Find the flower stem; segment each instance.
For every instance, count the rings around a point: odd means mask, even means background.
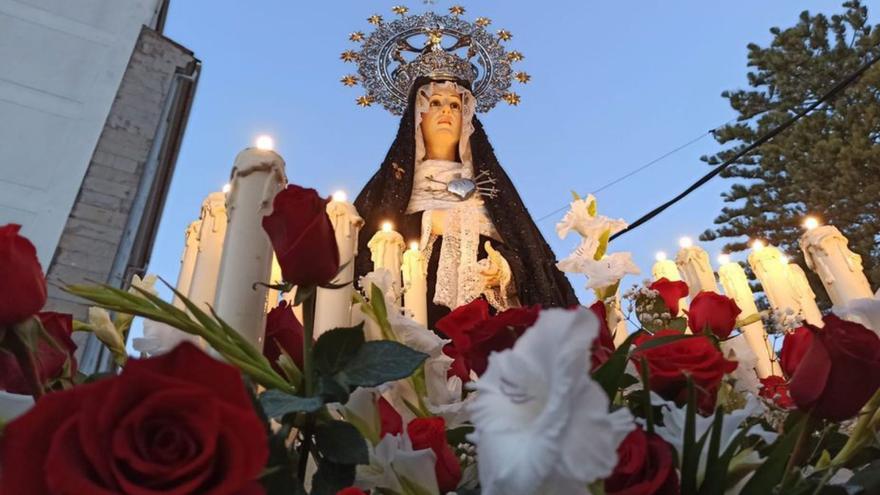
[[[310,398],[314,394],[313,351],[313,342],[315,315],[316,297],[317,291],[313,289],[311,294],[303,303],[304,334],[303,357],[303,367],[305,395]]]
[[[872,432],[870,426],[875,415],[880,407],[880,390],[878,390],[861,410],[858,421],[845,445],[831,461],[831,466],[841,466],[847,463],[866,443],[872,437]]]
[[[785,470],[785,474],[783,478],[782,486],[785,487],[793,474],[794,470],[805,460],[804,457],[808,454],[809,440],[818,421],[809,413],[803,427],[800,433],[793,449]]]
[[[14,331],[9,331],[6,338],[7,346],[15,356],[24,377],[30,385],[32,394],[35,400],[39,400],[45,393],[42,382],[40,378],[35,357],[30,348],[22,341],[20,336]]]

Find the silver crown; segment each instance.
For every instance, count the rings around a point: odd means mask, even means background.
[[[409,16],[407,7],[397,5],[391,10],[401,18],[386,24],[381,15],[376,14],[368,18],[368,22],[376,26],[376,30],[368,36],[359,31],[350,34],[349,40],[363,44],[361,51],[347,50],[340,56],[344,62],[358,63],[358,75],[348,74],[340,80],[346,87],[361,83],[367,92],[355,101],[364,108],[377,101],[393,114],[400,115],[404,112],[412,85],[417,78],[424,76],[437,80],[462,80],[471,83],[477,112],[487,112],[503,99],[512,105],[519,105],[520,96],[509,90],[513,79],[525,84],[531,79],[526,72],[514,72],[510,65],[525,58],[520,52],[505,50],[501,43],[511,40],[511,32],[501,29],[494,35],[485,29],[492,23],[488,18],[480,17],[472,22],[461,19],[465,8],[458,6],[451,7],[449,15],[441,16],[432,12]]]

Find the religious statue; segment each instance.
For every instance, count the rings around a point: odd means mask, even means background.
[[[378,29],[368,37],[359,32],[351,34],[351,40],[365,43],[361,52],[343,52],[343,60],[359,62],[359,76],[346,76],[342,82],[350,86],[360,79],[368,93],[357,101],[364,107],[377,101],[401,118],[397,135],[382,164],[357,197],[354,205],[365,221],[355,264],[356,279],[374,269],[367,244],[384,222],[391,222],[408,243],[417,242],[428,263],[428,314],[429,326],[453,309],[482,297],[497,311],[521,305],[570,306],[579,303],[566,277],[557,269],[555,257],[530,216],[509,177],[500,166],[476,112],[489,110],[502,98],[515,105],[519,96],[508,92],[513,74],[510,64],[523,58],[517,51],[506,52],[499,42],[511,38],[503,29],[497,38],[486,30],[486,20],[471,23],[459,18],[460,11],[444,17],[431,13],[415,16],[405,16],[388,24],[371,18]],[[411,43],[416,38],[424,40],[418,49]],[[516,78],[525,83],[528,76],[519,72]]]

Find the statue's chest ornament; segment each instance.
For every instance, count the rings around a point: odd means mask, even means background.
[[[478,193],[482,196],[490,198],[496,198],[498,191],[494,186],[496,179],[492,178],[489,173],[484,171],[479,174],[473,179],[464,178],[459,174],[454,174],[451,180],[447,181],[438,180],[433,175],[425,176],[428,181],[444,186],[444,189],[425,188],[427,192],[449,195],[460,201],[466,201]]]

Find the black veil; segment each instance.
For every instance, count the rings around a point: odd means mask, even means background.
[[[483,198],[489,216],[504,242],[497,248],[508,262],[513,274],[518,298],[522,305],[540,304],[544,307],[568,307],[579,303],[568,280],[555,266],[556,258],[530,216],[513,184],[498,162],[484,129],[475,114],[473,118],[474,133],[469,137],[475,177],[485,170],[496,180],[497,198]],[[395,139],[381,166],[361,191],[354,204],[365,223],[359,235],[358,255],[355,260],[355,279],[372,271],[373,265],[367,244],[384,221],[390,221],[408,244],[419,240],[421,233],[421,212],[405,215],[413,185],[416,147],[415,140],[415,95],[417,90],[432,79],[422,77],[415,81]],[[469,84],[457,81],[463,87],[468,88]]]

